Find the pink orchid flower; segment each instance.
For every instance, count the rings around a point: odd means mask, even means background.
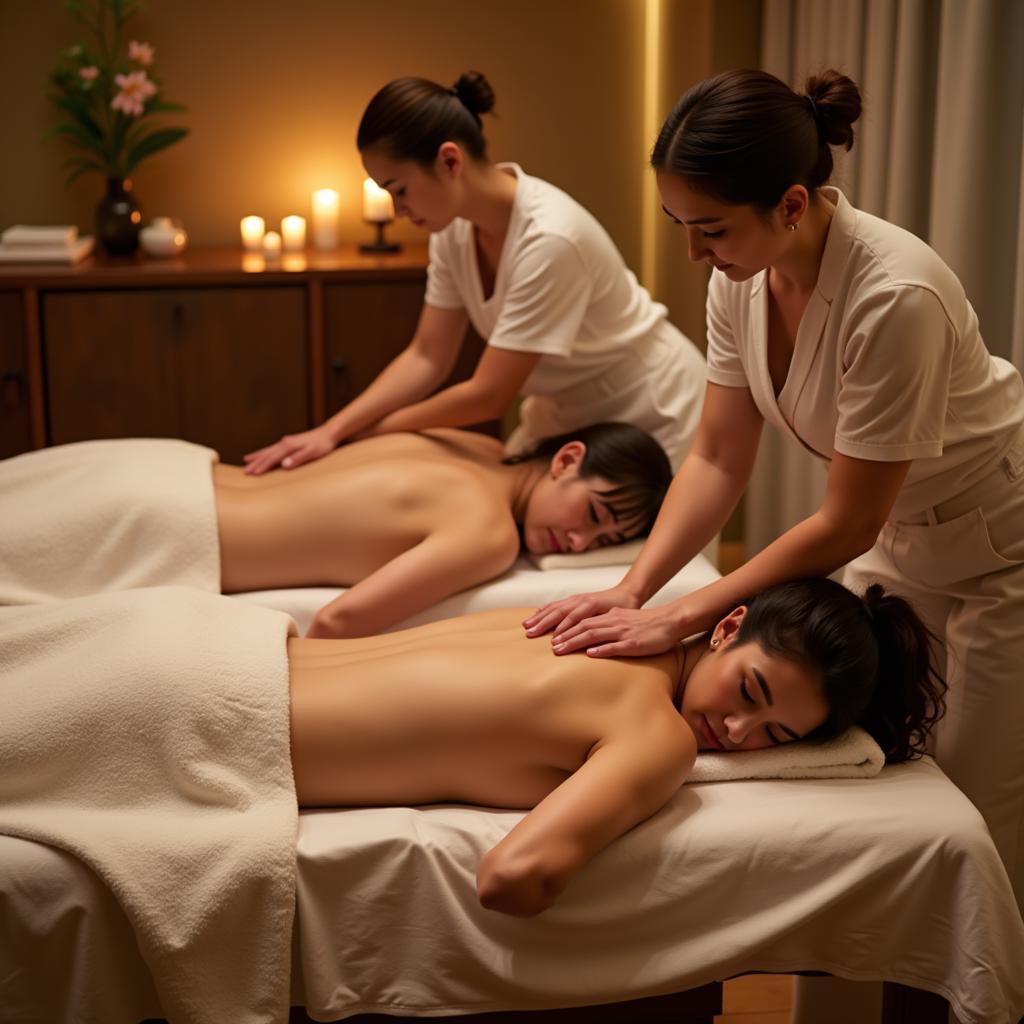
[[[95,66],[85,66],[80,68],[78,74],[85,82],[90,83],[96,80],[99,75],[99,69]]]
[[[126,74],[119,74],[115,76],[115,82],[121,91],[115,96],[111,103],[112,109],[119,110],[129,116],[138,116],[143,113],[145,101],[157,92],[157,86],[147,77],[145,72],[140,70]]]
[[[154,48],[150,44],[133,40],[129,42],[128,53],[131,60],[143,66],[148,66],[153,63],[155,52]]]

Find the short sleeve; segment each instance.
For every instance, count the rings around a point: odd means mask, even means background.
[[[516,255],[515,264],[510,267],[509,282],[498,319],[487,344],[506,349],[569,357],[576,342],[590,300],[591,284],[579,254],[572,244],[560,236],[540,235],[523,246]]]
[[[730,387],[745,387],[750,385],[737,347],[735,326],[730,316],[726,291],[728,281],[719,273],[713,272],[709,283],[706,307],[707,329],[707,378],[709,382]]]
[[[913,284],[888,290],[860,304],[847,327],[837,405],[835,450],[843,455],[877,461],[897,461],[942,455],[945,419],[948,413],[950,381],[957,334],[939,298],[930,290]]]
[[[431,234],[429,241],[429,261],[427,271],[427,280],[425,296],[425,304],[442,309],[457,309],[465,307],[465,303],[456,282],[455,275],[449,261],[450,240],[440,234]]]

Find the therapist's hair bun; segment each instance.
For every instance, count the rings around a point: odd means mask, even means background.
[[[478,116],[489,112],[493,109],[495,102],[495,94],[489,82],[482,73],[475,71],[469,71],[460,75],[452,88],[454,94],[471,113]]]
[[[455,85],[449,88],[424,78],[408,77],[393,80],[380,89],[370,101],[361,119],[357,133],[357,147],[362,153],[372,147],[395,160],[412,161],[425,167],[433,167],[440,146],[446,142],[457,142],[472,159],[486,160],[486,141],[483,134],[480,115],[493,109],[495,99],[493,90],[482,73],[471,71],[461,75]]]
[[[786,82],[762,70],[733,70],[704,79],[687,91],[667,118],[654,145],[650,162],[655,170],[671,172],[686,181],[690,187],[728,205],[753,205],[766,213],[776,208],[788,188],[802,184],[814,199],[817,190],[829,182],[833,169],[832,145],[853,146],[852,124],[861,114],[860,92],[852,79],[832,69],[808,79],[806,95],[797,94]]]
[[[832,146],[841,146],[848,151],[852,148],[854,140],[853,125],[862,114],[862,101],[859,89],[849,77],[835,70],[830,69],[808,78],[805,87],[805,93],[812,102],[820,133],[824,141]]]

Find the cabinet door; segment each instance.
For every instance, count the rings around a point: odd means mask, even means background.
[[[17,292],[1,292],[0,297],[0,459],[27,451],[31,448],[31,435],[26,364],[26,342],[21,294]]]
[[[329,416],[363,391],[389,362],[407,346],[414,334],[424,296],[424,281],[419,280],[330,285],[325,288],[326,406]]]
[[[415,331],[424,296],[423,279],[409,282],[370,282],[330,285],[325,290],[326,342],[327,357],[326,378],[326,409],[332,414],[363,391],[374,379],[410,342]],[[471,377],[483,349],[483,343],[475,331],[469,328],[452,375],[444,386]]]
[[[243,454],[279,439],[284,433],[302,430],[311,425],[308,398],[309,379],[305,289],[300,287],[261,287],[226,289],[198,289],[183,295],[180,329],[187,341],[181,374],[181,391],[188,439],[216,448],[225,462],[240,463]]]
[[[305,300],[302,288],[253,287],[168,290],[69,292],[48,294],[44,301],[44,342],[51,443],[56,444],[91,438],[130,436],[179,437],[216,448],[225,461],[238,462],[243,453],[308,424]]]

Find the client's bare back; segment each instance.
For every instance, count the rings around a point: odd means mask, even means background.
[[[338,641],[298,639],[289,641],[292,695],[292,751],[299,802],[304,805],[408,804],[454,801],[513,807],[533,807],[584,763],[597,743],[634,728],[639,743],[661,718],[677,718],[670,699],[680,667],[675,653],[625,662],[577,657],[559,659],[525,637],[520,624],[526,609],[512,609],[461,617],[378,637]]]
[[[263,476],[247,476],[240,467],[216,465],[213,474],[221,552],[221,587],[224,592],[294,586],[325,585],[352,586],[441,528],[472,530],[473,523],[508,521],[509,544],[514,558],[514,528],[505,499],[488,487],[483,470],[500,462],[501,446],[495,439],[462,431],[441,430],[422,434],[391,434],[343,446],[324,458],[289,471],[280,470]]]

